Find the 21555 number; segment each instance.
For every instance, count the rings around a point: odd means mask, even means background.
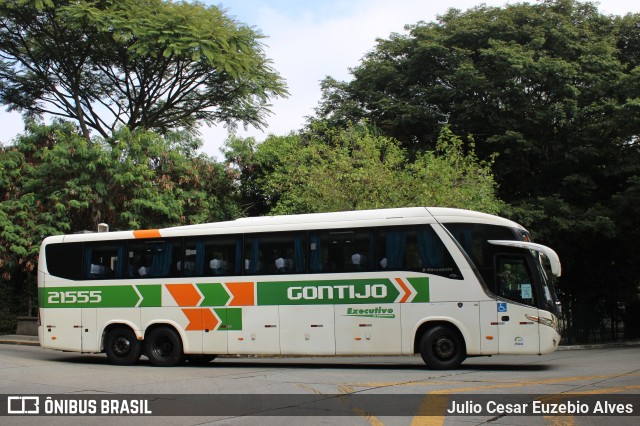
[[[48,293],[47,303],[52,304],[73,304],[80,303],[78,304],[93,303],[100,303],[102,299],[101,291],[97,290],[91,291],[85,290],[75,291],[72,290],[68,291],[52,291]]]

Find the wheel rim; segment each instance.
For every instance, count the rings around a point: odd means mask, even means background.
[[[450,338],[446,336],[442,336],[437,338],[433,345],[434,351],[435,356],[440,360],[448,360],[454,357],[456,350],[455,342]]]
[[[113,346],[112,344],[114,354],[120,357],[124,357],[128,355],[131,351],[131,342],[126,337],[122,336],[118,336],[114,341]]]
[[[164,337],[159,339],[155,344],[152,349],[155,356],[159,358],[167,358],[171,356],[174,347],[170,339]]]

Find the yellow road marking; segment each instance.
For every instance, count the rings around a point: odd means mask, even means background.
[[[425,395],[418,409],[418,413],[427,412],[437,412],[443,414],[435,416],[423,416],[417,415],[412,418],[411,426],[440,426],[444,424],[447,403],[446,399],[433,397],[439,395],[493,389],[500,389],[513,388],[534,385],[545,385],[566,382],[572,382],[584,380],[605,379],[640,375],[640,372],[620,375],[599,375],[562,377],[526,382],[498,382],[488,385],[462,387],[432,391]],[[460,382],[426,382],[422,381],[401,383],[395,382],[374,382],[353,384],[347,388],[352,392],[354,387],[380,387],[432,385],[450,385]],[[631,385],[622,387],[606,388],[582,392],[576,391],[571,394],[587,394],[618,393],[630,390],[640,389],[640,385]],[[576,426],[574,416],[544,416],[545,420],[552,426]],[[561,399],[563,394],[556,394],[554,399]]]
[[[382,422],[379,418],[364,410],[357,407],[350,407],[353,412],[367,421],[373,426],[384,426],[384,422]],[[354,388],[349,385],[342,385],[338,387],[341,394],[350,394],[354,393]]]
[[[487,385],[460,387],[452,389],[445,389],[432,391],[426,394],[418,408],[417,413],[430,412],[442,413],[442,415],[427,416],[415,415],[412,419],[411,426],[440,426],[444,424],[448,400],[441,395],[465,392],[494,389],[503,389],[537,385],[545,385],[566,382],[576,382],[574,381],[640,376],[639,372],[619,375],[604,375],[576,376],[552,378],[527,382],[491,382]],[[426,385],[431,386],[460,384],[459,381],[416,381],[412,382],[370,382],[339,386],[339,392],[346,395],[354,393],[357,387],[370,387],[374,388],[406,386],[417,386]],[[614,393],[619,393],[627,391],[640,389],[640,385],[629,385],[620,387],[602,388],[586,391],[572,391],[571,395],[580,395]],[[550,426],[573,426],[577,424],[573,416],[543,416]],[[384,426],[384,422],[377,417],[366,411],[357,407],[349,407],[352,411],[373,426]],[[556,394],[544,399],[563,399],[563,394]],[[324,394],[306,386],[302,386],[317,394]]]

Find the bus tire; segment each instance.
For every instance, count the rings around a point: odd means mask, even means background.
[[[146,345],[146,355],[151,363],[156,366],[163,367],[169,367],[181,364],[184,359],[183,346],[180,336],[172,327],[161,326],[150,331],[145,339]]]
[[[419,349],[423,360],[429,368],[438,370],[453,369],[457,368],[463,362],[466,357],[466,351],[464,341],[459,332],[446,325],[437,325],[428,329],[421,338]]]
[[[138,362],[142,352],[142,346],[135,333],[129,327],[115,327],[108,332],[105,339],[105,352],[110,362],[115,365],[132,365]]]

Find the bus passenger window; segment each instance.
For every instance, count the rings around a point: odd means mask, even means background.
[[[187,267],[175,260],[180,257],[180,240],[169,240],[155,241],[133,241],[129,243],[128,250],[128,276],[132,278],[150,278],[169,277],[178,275],[178,270]]]
[[[240,236],[232,235],[223,235],[219,236],[205,236],[190,238],[185,240],[183,255],[184,268],[179,268],[184,276],[232,276],[241,274],[241,257],[242,241]]]
[[[322,272],[351,272],[370,271],[375,269],[373,256],[375,252],[373,230],[369,229],[354,229],[352,230],[339,230],[326,232],[318,231],[322,241],[323,249],[320,253],[320,261],[323,267]],[[311,260],[313,264],[314,258],[312,251]]]
[[[124,278],[125,256],[125,252],[124,243],[112,242],[110,243],[100,243],[86,244],[84,252],[85,261],[83,278],[91,280],[96,279],[103,279]]]
[[[48,272],[53,276],[59,277],[72,280],[79,280],[83,278],[82,270],[83,260],[83,243],[56,243],[46,245],[46,264]]]
[[[285,274],[293,274],[306,273],[306,238],[305,233],[266,233],[264,234],[254,234],[245,238],[244,257],[244,275]]]
[[[453,279],[462,279],[460,271],[446,248],[431,226],[427,225],[409,226],[382,228],[378,229],[378,256],[380,260],[378,264],[378,270],[399,270],[420,272],[447,277]]]

